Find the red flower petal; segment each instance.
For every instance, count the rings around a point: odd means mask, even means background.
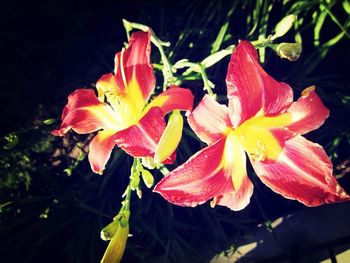
[[[88,158],[93,172],[101,174],[105,168],[105,166],[110,157],[112,149],[114,148],[115,144],[114,135],[115,131],[105,130],[103,130],[98,133],[91,142],[89,146],[89,153]]]
[[[248,176],[245,176],[243,180],[242,185],[237,191],[232,191],[228,193],[226,193],[221,196],[217,196],[213,201],[215,205],[219,205],[228,207],[232,210],[234,211],[238,211],[243,209],[249,204],[251,196],[252,196],[254,187]]]
[[[309,132],[318,128],[323,124],[325,120],[329,115],[329,111],[324,105],[315,91],[315,87],[309,87],[302,92],[302,96],[298,100],[298,101],[293,103],[288,110],[292,117],[292,124],[288,126],[288,129],[299,134],[304,134]]]
[[[200,139],[208,144],[210,144],[224,136],[224,133],[227,127],[232,127],[232,124],[230,120],[230,113],[229,108],[216,102],[214,99],[207,95],[205,95],[202,100],[199,104],[192,112],[188,118],[189,124],[193,130]]]
[[[256,173],[263,182],[274,191],[289,199],[295,199],[308,206],[316,206],[328,203],[350,200],[350,196],[346,194],[342,188],[337,182],[334,176],[332,176],[332,164],[322,147],[315,143],[310,142],[301,136],[297,136],[292,139],[285,142],[285,146],[277,161],[273,162],[261,162],[251,160]]]
[[[231,177],[224,174],[220,168],[223,151],[224,151],[225,140],[224,138],[194,154],[187,162],[186,162],[171,172],[155,186],[154,191],[159,193],[168,201],[177,205],[193,207],[203,203],[217,195],[228,192],[233,190],[233,186]]]
[[[107,105],[99,101],[96,96],[93,90],[89,89],[78,89],[68,96],[68,102],[63,111],[62,116],[62,123],[60,129],[52,131],[52,134],[58,136],[63,136],[68,130],[72,128],[76,132],[81,134],[90,133],[98,130],[102,128],[106,128],[113,129],[117,130],[120,125],[116,119],[115,114],[111,108]]]
[[[116,80],[122,91],[123,90],[129,94],[141,93],[145,101],[148,100],[155,87],[155,78],[152,65],[150,63],[151,42],[150,44],[151,32],[143,32],[139,31],[132,34],[129,41],[129,45],[127,49],[116,54],[115,61],[115,72]]]
[[[129,154],[135,157],[153,157],[155,152],[156,147],[165,128],[165,123],[162,110],[157,107],[150,109],[147,113],[137,124],[116,133],[114,138],[117,145]]]
[[[259,62],[256,49],[247,41],[241,41],[236,48],[231,57],[226,78],[227,89],[230,109],[233,109],[233,115],[232,120],[234,127],[236,127],[246,120],[256,115],[261,109],[264,115],[274,115],[282,112],[293,102],[293,92],[289,85],[275,80],[264,71]]]
[[[192,92],[188,89],[183,88],[172,85],[165,91],[161,93],[156,97],[148,104],[146,110],[144,111],[148,111],[150,108],[157,107],[161,108],[165,115],[171,111],[176,110],[191,111],[193,107],[193,97]]]
[[[240,149],[227,149],[227,142],[226,138],[222,138],[193,155],[189,160],[171,172],[155,186],[154,191],[162,195],[168,201],[174,204],[182,206],[189,206],[193,207],[203,203],[212,198],[214,203],[227,206],[233,210],[238,210],[243,208],[248,204],[252,191],[252,186],[246,175],[245,168],[245,162],[241,163],[237,163],[234,158],[226,159],[235,154],[239,154],[237,160],[242,161],[242,157],[245,161],[245,153]],[[235,192],[232,176],[237,176],[240,180],[236,180],[239,185],[239,189]],[[241,174],[234,174],[236,170],[238,172],[244,172]]]

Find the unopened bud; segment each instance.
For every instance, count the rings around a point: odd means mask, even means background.
[[[140,181],[140,177],[138,172],[137,172],[133,174],[131,178],[131,190],[134,190],[138,188],[139,186]]]
[[[122,258],[124,253],[127,240],[129,233],[129,225],[127,224],[124,228],[120,225],[119,225],[107,248],[101,261],[101,263],[118,263],[120,262]]]
[[[142,172],[142,178],[145,184],[148,188],[152,187],[154,183],[154,179],[153,175],[147,170],[145,168]]]
[[[159,141],[155,152],[154,159],[155,163],[159,164],[166,160],[176,149],[181,139],[183,127],[183,118],[180,112],[178,111],[174,111],[170,116],[166,127]]]
[[[149,169],[153,169],[157,166],[156,165],[153,158],[149,157],[142,157],[141,162],[142,160],[142,165],[147,168]]]
[[[137,188],[136,191],[136,193],[139,199],[143,198],[142,197],[142,192],[140,188]]]
[[[283,36],[288,32],[293,25],[297,18],[297,16],[293,14],[285,17],[276,25],[275,29],[275,33],[271,38],[271,40],[273,40]]]
[[[282,58],[288,59],[290,61],[294,61],[298,60],[300,56],[302,51],[302,47],[300,43],[280,43],[276,48],[276,53]]]
[[[120,226],[122,227],[126,227],[128,224],[128,218],[124,216],[123,215],[120,219]]]
[[[106,241],[111,239],[115,234],[118,228],[118,221],[114,221],[112,222],[102,229],[100,235],[102,240]]]

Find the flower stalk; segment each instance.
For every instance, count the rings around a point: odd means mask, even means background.
[[[141,162],[140,158],[134,158],[132,166],[130,172],[130,180],[128,185],[125,191],[122,196],[125,199],[121,202],[122,206],[118,213],[113,219],[113,221],[104,228],[101,232],[101,239],[106,241],[111,240],[100,263],[116,263],[120,262],[123,256],[125,249],[127,240],[129,233],[129,227],[130,207],[131,197],[132,191],[136,191],[139,198],[141,191],[139,186],[140,180],[140,173],[144,174],[148,172],[148,184],[151,181],[150,176],[152,176],[148,171],[143,168]]]

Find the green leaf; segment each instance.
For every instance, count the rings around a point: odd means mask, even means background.
[[[18,136],[13,132],[11,133],[10,133],[4,136],[4,138],[7,142],[7,144],[2,147],[6,150],[8,150],[13,148],[18,144],[19,140]]]
[[[48,217],[48,216],[50,209],[49,207],[45,208],[44,211],[38,216],[42,219],[47,219]]]
[[[341,32],[337,35],[331,39],[329,40],[324,44],[323,45],[324,48],[328,48],[335,45],[338,42],[345,36],[345,32],[343,32],[345,31]]]
[[[221,45],[223,41],[229,25],[229,22],[225,22],[227,23],[224,23],[220,29],[220,30],[216,38],[216,39],[212,45],[211,53],[217,52],[220,48]]]
[[[324,11],[322,12],[321,10],[321,12],[317,18],[316,23],[314,29],[314,44],[316,47],[320,45],[320,33],[323,25],[328,14]]]
[[[295,13],[293,14],[298,14],[302,12],[308,11],[308,9],[309,9],[317,3],[316,1],[311,1],[307,0],[309,1],[298,1],[294,4],[292,6],[289,11],[290,12]]]
[[[43,124],[48,125],[50,125],[56,122],[56,119],[50,118],[51,119],[47,119],[43,121]]]
[[[7,202],[0,204],[0,211],[1,213],[2,209],[4,209],[4,208],[12,203],[10,200],[9,202]]]

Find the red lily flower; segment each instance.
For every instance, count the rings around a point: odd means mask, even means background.
[[[115,59],[115,72],[104,75],[97,81],[98,98],[92,89],[78,89],[68,96],[68,102],[63,111],[61,128],[53,131],[52,135],[62,136],[71,129],[78,133],[83,134],[99,131],[89,145],[89,159],[93,172],[102,173],[115,145],[120,147],[129,154],[135,157],[153,157],[156,151],[160,151],[164,149],[156,149],[166,127],[164,115],[175,110],[191,111],[193,104],[193,96],[190,90],[174,86],[160,94],[147,105],[149,99],[155,87],[155,78],[150,59],[151,45],[150,40],[151,32],[137,32],[132,34],[127,48],[116,54]],[[161,154],[162,158],[161,162],[172,162],[174,158],[174,152],[178,142],[170,141],[168,146],[173,150],[165,156]]]
[[[188,119],[190,125],[200,139],[209,145],[195,154],[186,162],[171,172],[156,185],[154,191],[159,193],[167,200],[172,203],[183,206],[195,206],[213,198],[212,205],[216,204],[226,206],[233,210],[240,210],[249,204],[253,189],[253,185],[247,175],[246,168],[246,152],[257,175],[263,183],[286,198],[298,200],[308,206],[316,206],[326,203],[349,200],[350,198],[340,186],[332,175],[332,164],[321,146],[305,139],[301,135],[318,128],[329,115],[329,111],[322,103],[313,86],[304,90],[301,97],[293,103],[293,93],[291,87],[284,83],[278,82],[266,73],[258,62],[256,49],[247,41],[241,41],[232,55],[226,79],[229,107],[219,104],[212,98],[206,95],[196,108],[190,115]]]

